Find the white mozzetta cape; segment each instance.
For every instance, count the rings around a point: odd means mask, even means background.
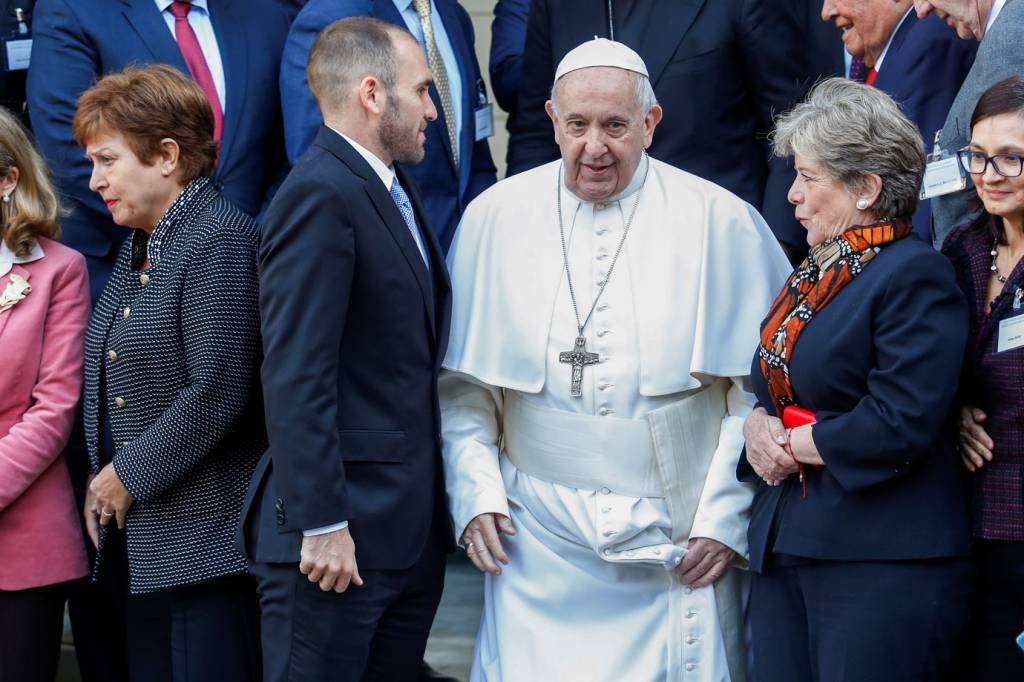
[[[623,257],[629,259],[640,348],[640,394],[653,397],[684,392],[701,386],[698,376],[747,377],[759,335],[760,323],[792,268],[767,225],[753,207],[717,185],[653,159]],[[556,207],[559,160],[497,183],[471,203],[464,214],[448,257],[454,294],[451,334],[444,367],[473,376],[484,384],[537,394],[545,384],[545,356],[559,283],[564,276]],[[563,215],[571,216],[575,205],[563,197]],[[581,317],[590,302],[581,299]]]

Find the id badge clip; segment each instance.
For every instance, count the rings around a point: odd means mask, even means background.
[[[941,147],[941,129],[935,133],[933,152],[926,157],[926,165],[919,196],[922,200],[936,197],[960,191],[967,187],[967,177],[955,153],[948,156]]]
[[[12,34],[2,37],[3,49],[4,69],[9,72],[29,69],[32,44],[32,38],[29,30],[25,11],[20,8],[14,8],[13,13],[18,26]]]
[[[487,101],[486,87],[482,78],[477,78],[477,92],[478,96],[475,111],[475,135],[474,140],[479,141],[493,136],[493,108],[491,103]]]

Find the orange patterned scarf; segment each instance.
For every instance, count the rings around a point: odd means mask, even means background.
[[[912,226],[909,220],[898,220],[851,228],[837,237],[812,248],[806,260],[794,270],[762,323],[758,355],[761,371],[767,382],[777,414],[781,419],[783,407],[796,403],[789,370],[789,365],[794,347],[804,329],[816,313],[826,307],[844,286],[856,278],[884,246],[911,234]]]

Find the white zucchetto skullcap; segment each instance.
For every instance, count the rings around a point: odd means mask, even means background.
[[[614,67],[637,73],[649,78],[647,67],[641,57],[633,50],[624,44],[603,38],[595,38],[580,45],[568,52],[558,65],[555,76],[556,81],[569,72],[590,67]]]

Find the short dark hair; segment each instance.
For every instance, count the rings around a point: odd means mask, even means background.
[[[972,129],[981,121],[995,116],[1007,114],[1016,114],[1021,117],[1024,125],[1024,78],[1014,75],[995,83],[981,95],[975,107],[970,123]],[[982,213],[975,225],[983,226],[994,241],[1005,244],[1006,240],[1003,222],[1000,217],[989,215],[984,212],[984,206],[979,197],[975,195],[971,202],[975,207],[982,209]]]
[[[219,146],[214,139],[214,118],[210,104],[202,90],[189,78],[176,69],[166,65],[153,65],[142,68],[131,67],[104,77],[80,96],[73,124],[73,134],[82,148],[103,131],[122,134],[133,153],[144,163],[151,164],[160,153],[160,141],[166,138],[175,140],[180,148],[179,165],[183,183],[187,184],[198,177],[212,175]]]
[[[359,16],[338,20],[329,25],[318,34],[310,50],[306,71],[308,85],[322,112],[325,108],[336,109],[344,106],[344,91],[368,76],[374,77],[388,90],[398,81],[397,64],[394,47],[394,37],[405,34],[409,39],[416,40],[408,31],[395,25],[372,17]]]

